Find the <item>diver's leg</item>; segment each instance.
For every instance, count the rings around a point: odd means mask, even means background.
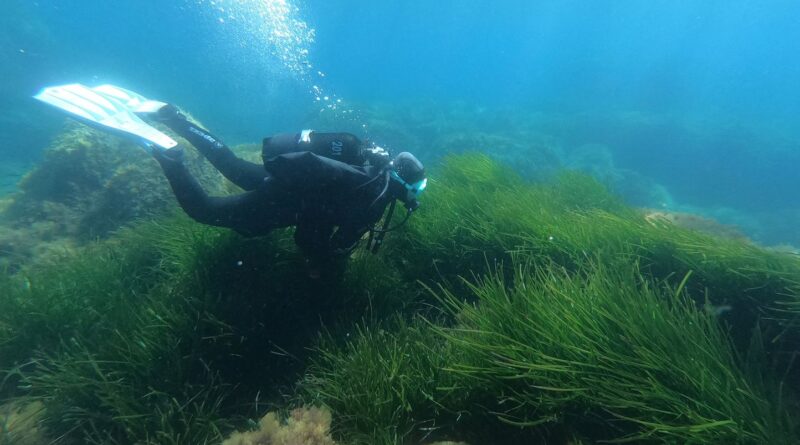
[[[157,118],[175,132],[186,139],[202,153],[225,177],[238,186],[246,190],[254,190],[262,183],[268,174],[262,165],[246,161],[239,158],[218,138],[203,128],[191,122],[172,105],[167,105],[158,111]]]
[[[261,187],[238,195],[219,197],[209,196],[183,163],[178,151],[155,151],[154,156],[161,166],[178,202],[184,211],[193,219],[204,224],[230,228],[247,235],[256,235],[263,234],[274,228],[287,226],[293,224],[292,215],[280,211],[281,206],[276,205],[279,201],[270,195],[276,194],[268,184],[262,183]]]

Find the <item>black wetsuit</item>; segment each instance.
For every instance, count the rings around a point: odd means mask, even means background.
[[[295,242],[310,260],[322,261],[333,256],[349,253],[365,232],[380,219],[393,194],[381,194],[387,185],[379,167],[366,166],[362,153],[363,143],[349,133],[312,133],[309,141],[301,142],[300,135],[280,135],[264,140],[263,166],[240,159],[220,140],[205,130],[180,116],[164,121],[166,125],[193,144],[225,177],[246,191],[239,195],[220,197],[208,196],[182,162],[174,161],[165,156],[156,156],[183,210],[196,221],[206,224],[230,228],[249,236],[263,235],[276,228],[296,226]],[[347,162],[333,159],[338,157]]]

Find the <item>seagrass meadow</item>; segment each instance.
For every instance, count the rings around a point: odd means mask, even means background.
[[[791,444],[800,441],[797,419],[800,367],[795,359],[800,340],[800,257],[762,248],[743,239],[724,238],[685,229],[628,207],[588,176],[567,172],[546,183],[529,183],[484,155],[452,155],[433,169],[422,208],[401,231],[390,235],[378,256],[358,250],[347,263],[316,280],[308,280],[289,230],[258,238],[243,238],[229,231],[201,226],[180,215],[139,222],[102,241],[1,274],[0,289],[1,444],[219,444],[235,432],[269,428],[311,428],[310,418],[322,419],[316,433],[258,442],[238,437],[225,443],[425,444],[448,440],[476,445],[535,443],[562,444],[596,443]]]

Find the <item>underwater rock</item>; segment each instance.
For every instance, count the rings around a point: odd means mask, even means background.
[[[713,219],[690,213],[666,211],[660,210],[646,209],[644,216],[647,221],[654,225],[661,221],[667,222],[675,225],[679,227],[693,230],[726,238],[744,240],[748,238],[736,227],[723,224]]]
[[[77,244],[74,239],[53,235],[60,232],[57,223],[50,221],[41,221],[30,226],[13,229],[0,225],[0,269],[10,273],[16,272],[21,266],[35,260],[44,260],[62,255],[75,249]]]
[[[10,402],[0,407],[0,443],[6,444],[25,445],[43,445],[52,442],[44,436],[38,424],[43,412],[43,405],[39,402],[24,404],[17,402]]]
[[[6,263],[15,264],[36,256],[37,246],[43,242],[54,242],[60,245],[70,245],[102,237],[138,219],[162,215],[177,208],[173,194],[157,163],[141,148],[121,138],[107,135],[85,126],[69,122],[65,131],[54,141],[41,162],[20,181],[17,193],[11,195],[10,200],[0,214],[0,223],[3,228],[0,232],[0,259],[5,258]],[[228,193],[231,189],[222,176],[193,149],[187,149],[185,159],[189,168],[208,193],[218,195]]]
[[[272,412],[265,415],[259,422],[259,429],[255,431],[235,433],[223,442],[224,445],[336,445],[335,441],[330,437],[331,413],[327,408],[303,407],[293,410],[285,422],[279,421],[278,416]]]

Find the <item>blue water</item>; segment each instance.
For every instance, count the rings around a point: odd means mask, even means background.
[[[5,0],[0,26],[0,132],[3,162],[36,159],[61,126],[62,117],[29,99],[42,86],[69,82],[114,83],[181,106],[230,143],[256,142],[273,132],[290,131],[318,122],[397,142],[396,136],[370,132],[377,106],[403,131],[428,135],[432,115],[457,131],[478,131],[525,140],[535,134],[550,138],[565,155],[589,143],[607,146],[614,168],[632,172],[666,189],[670,202],[635,202],[640,205],[701,213],[740,226],[752,237],[767,244],[800,243],[800,57],[800,4],[787,0],[765,1],[602,0],[594,1],[492,1],[486,0],[398,1],[336,0],[312,2],[249,0],[102,1],[98,0]],[[420,107],[418,121],[410,122],[406,114],[392,115],[393,107]],[[440,154],[436,146],[412,147],[431,160]]]

